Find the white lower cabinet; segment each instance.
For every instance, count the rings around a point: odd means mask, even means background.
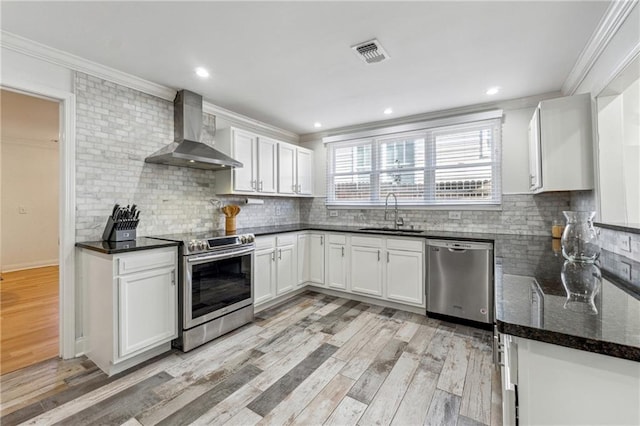
[[[177,246],[157,249],[135,251],[110,255],[84,249],[78,250],[78,263],[79,281],[85,293],[86,313],[86,337],[88,341],[87,355],[100,368],[110,376],[170,349],[172,339],[177,337],[178,290],[177,279]]]
[[[299,271],[297,261],[297,234],[293,233],[273,236],[260,236],[256,238],[255,268],[254,275],[254,305],[260,305],[297,288]]]
[[[325,285],[325,235],[321,233],[313,233],[309,233],[309,281],[314,284]]]
[[[289,244],[276,247],[276,294],[281,295],[294,289],[294,287],[297,283],[297,266],[295,262],[295,244]]]
[[[297,285],[303,285],[310,280],[310,242],[309,233],[303,232],[297,235]]]
[[[408,240],[404,239],[393,239],[389,238],[386,242],[386,297],[391,300],[423,306],[425,302],[424,252],[424,241],[421,239]]]
[[[303,231],[296,234],[290,233],[273,236],[259,236],[256,240],[255,291],[255,304],[259,305],[308,284],[349,293],[358,294],[421,308],[425,306],[424,275],[424,240],[420,238],[384,237],[361,234],[352,234],[332,232]]]
[[[327,236],[328,242],[327,248],[326,277],[326,284],[329,288],[341,290],[348,290],[348,268],[349,262],[348,251],[346,243],[347,239],[345,235],[328,234]]]
[[[382,267],[382,248],[352,245],[350,253],[351,265],[350,272],[351,291],[368,295],[379,296],[383,296],[382,282],[383,284]]]
[[[270,300],[275,297],[276,293],[275,284],[276,280],[275,257],[275,247],[267,249],[256,250],[255,255],[254,289],[254,304],[256,305]]]
[[[510,352],[500,361],[507,366],[506,387],[503,383],[503,400],[506,425],[514,421],[516,412],[519,425],[640,425],[640,367],[638,362],[522,338],[501,335],[502,342],[510,342]],[[503,376],[506,370],[503,365]]]

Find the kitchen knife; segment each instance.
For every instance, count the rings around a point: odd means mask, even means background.
[[[116,203],[113,208],[111,217],[115,220],[117,211],[118,211],[120,207],[119,204]]]

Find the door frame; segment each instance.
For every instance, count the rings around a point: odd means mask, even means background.
[[[3,78],[0,88],[31,96],[51,99],[60,103],[60,123],[59,180],[59,250],[58,254],[59,268],[59,354],[63,359],[73,358],[83,350],[79,346],[76,350],[75,321],[76,314],[75,261],[75,185],[76,99],[74,93],[65,91],[28,81],[20,81]]]

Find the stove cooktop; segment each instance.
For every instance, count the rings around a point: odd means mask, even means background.
[[[185,253],[189,255],[199,253],[216,250],[237,248],[254,245],[255,237],[253,234],[228,234],[224,231],[204,231],[206,232],[190,233],[168,234],[164,235],[149,237],[150,238],[173,241],[182,243]]]

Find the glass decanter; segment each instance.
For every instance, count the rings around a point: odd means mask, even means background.
[[[598,236],[593,224],[593,219],[596,213],[592,211],[563,211],[567,224],[562,235],[561,243],[563,256],[569,261],[593,263],[598,257],[600,253],[600,247],[598,241]]]

